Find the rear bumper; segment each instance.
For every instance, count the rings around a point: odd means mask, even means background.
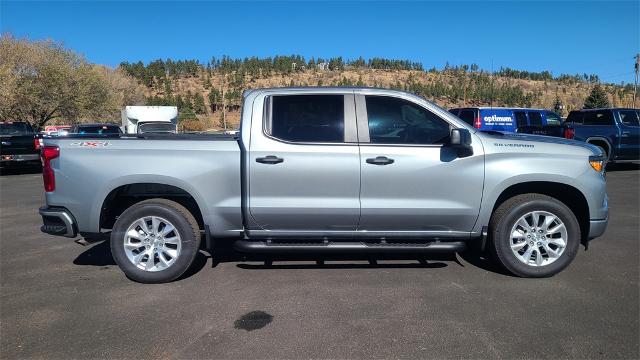
[[[587,238],[592,239],[601,236],[605,231],[607,227],[608,223],[608,216],[606,219],[602,220],[590,220],[589,234]]]
[[[0,162],[3,164],[7,163],[16,162],[39,161],[40,157],[39,158],[39,154],[3,154],[0,158]]]
[[[44,206],[39,209],[39,212],[43,220],[43,224],[41,227],[41,231],[48,234],[59,236],[71,237],[72,238],[77,236],[77,228],[74,217],[69,211],[64,208]]]

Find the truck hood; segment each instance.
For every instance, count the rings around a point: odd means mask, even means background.
[[[492,131],[493,132],[477,132],[487,140],[504,141],[522,141],[530,143],[549,144],[553,144],[573,146],[581,147],[592,151],[594,155],[600,155],[601,153],[600,149],[593,145],[580,141],[556,137],[538,135]]]

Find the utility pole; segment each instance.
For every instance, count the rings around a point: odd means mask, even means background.
[[[493,58],[491,61],[491,74],[490,87],[491,85],[490,92],[490,107],[493,107],[493,97],[494,83],[494,79]]]
[[[640,53],[635,56],[636,61],[634,67],[635,65],[635,81],[634,86],[633,103],[632,107],[635,108],[635,104],[637,93],[637,87],[638,79],[640,68]]]
[[[223,126],[225,131],[227,130],[226,113],[225,95],[226,81],[226,74],[223,73],[223,79],[221,88],[222,96],[222,108]]]

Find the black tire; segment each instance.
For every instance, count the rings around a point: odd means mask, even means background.
[[[517,276],[524,277],[550,277],[565,269],[574,259],[579,248],[581,236],[580,226],[574,214],[565,204],[554,198],[541,194],[531,193],[516,196],[506,201],[499,206],[492,216],[489,227],[490,240],[489,249],[496,260],[508,271]],[[531,211],[546,211],[555,215],[564,223],[568,238],[564,252],[552,263],[538,267],[525,264],[516,257],[511,249],[511,230],[518,219]]]
[[[132,280],[143,283],[161,283],[173,281],[182,275],[192,264],[199,250],[200,244],[200,234],[198,224],[195,218],[185,207],[171,200],[157,198],[147,200],[134,204],[123,212],[116,222],[111,234],[111,250],[113,258],[125,275]],[[134,221],[146,216],[160,216],[173,224],[180,237],[181,250],[180,254],[172,265],[163,270],[152,272],[137,268],[128,258],[124,250],[125,232]]]

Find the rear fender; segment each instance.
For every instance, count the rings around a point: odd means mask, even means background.
[[[203,197],[195,188],[184,181],[174,177],[159,175],[128,175],[109,181],[105,186],[101,188],[96,197],[91,209],[90,223],[89,225],[90,229],[86,230],[92,232],[100,232],[100,216],[103,204],[108,195],[115,189],[121,186],[139,183],[149,183],[169,185],[179,188],[190,194],[194,199],[200,210],[206,226],[210,217],[210,212]]]

